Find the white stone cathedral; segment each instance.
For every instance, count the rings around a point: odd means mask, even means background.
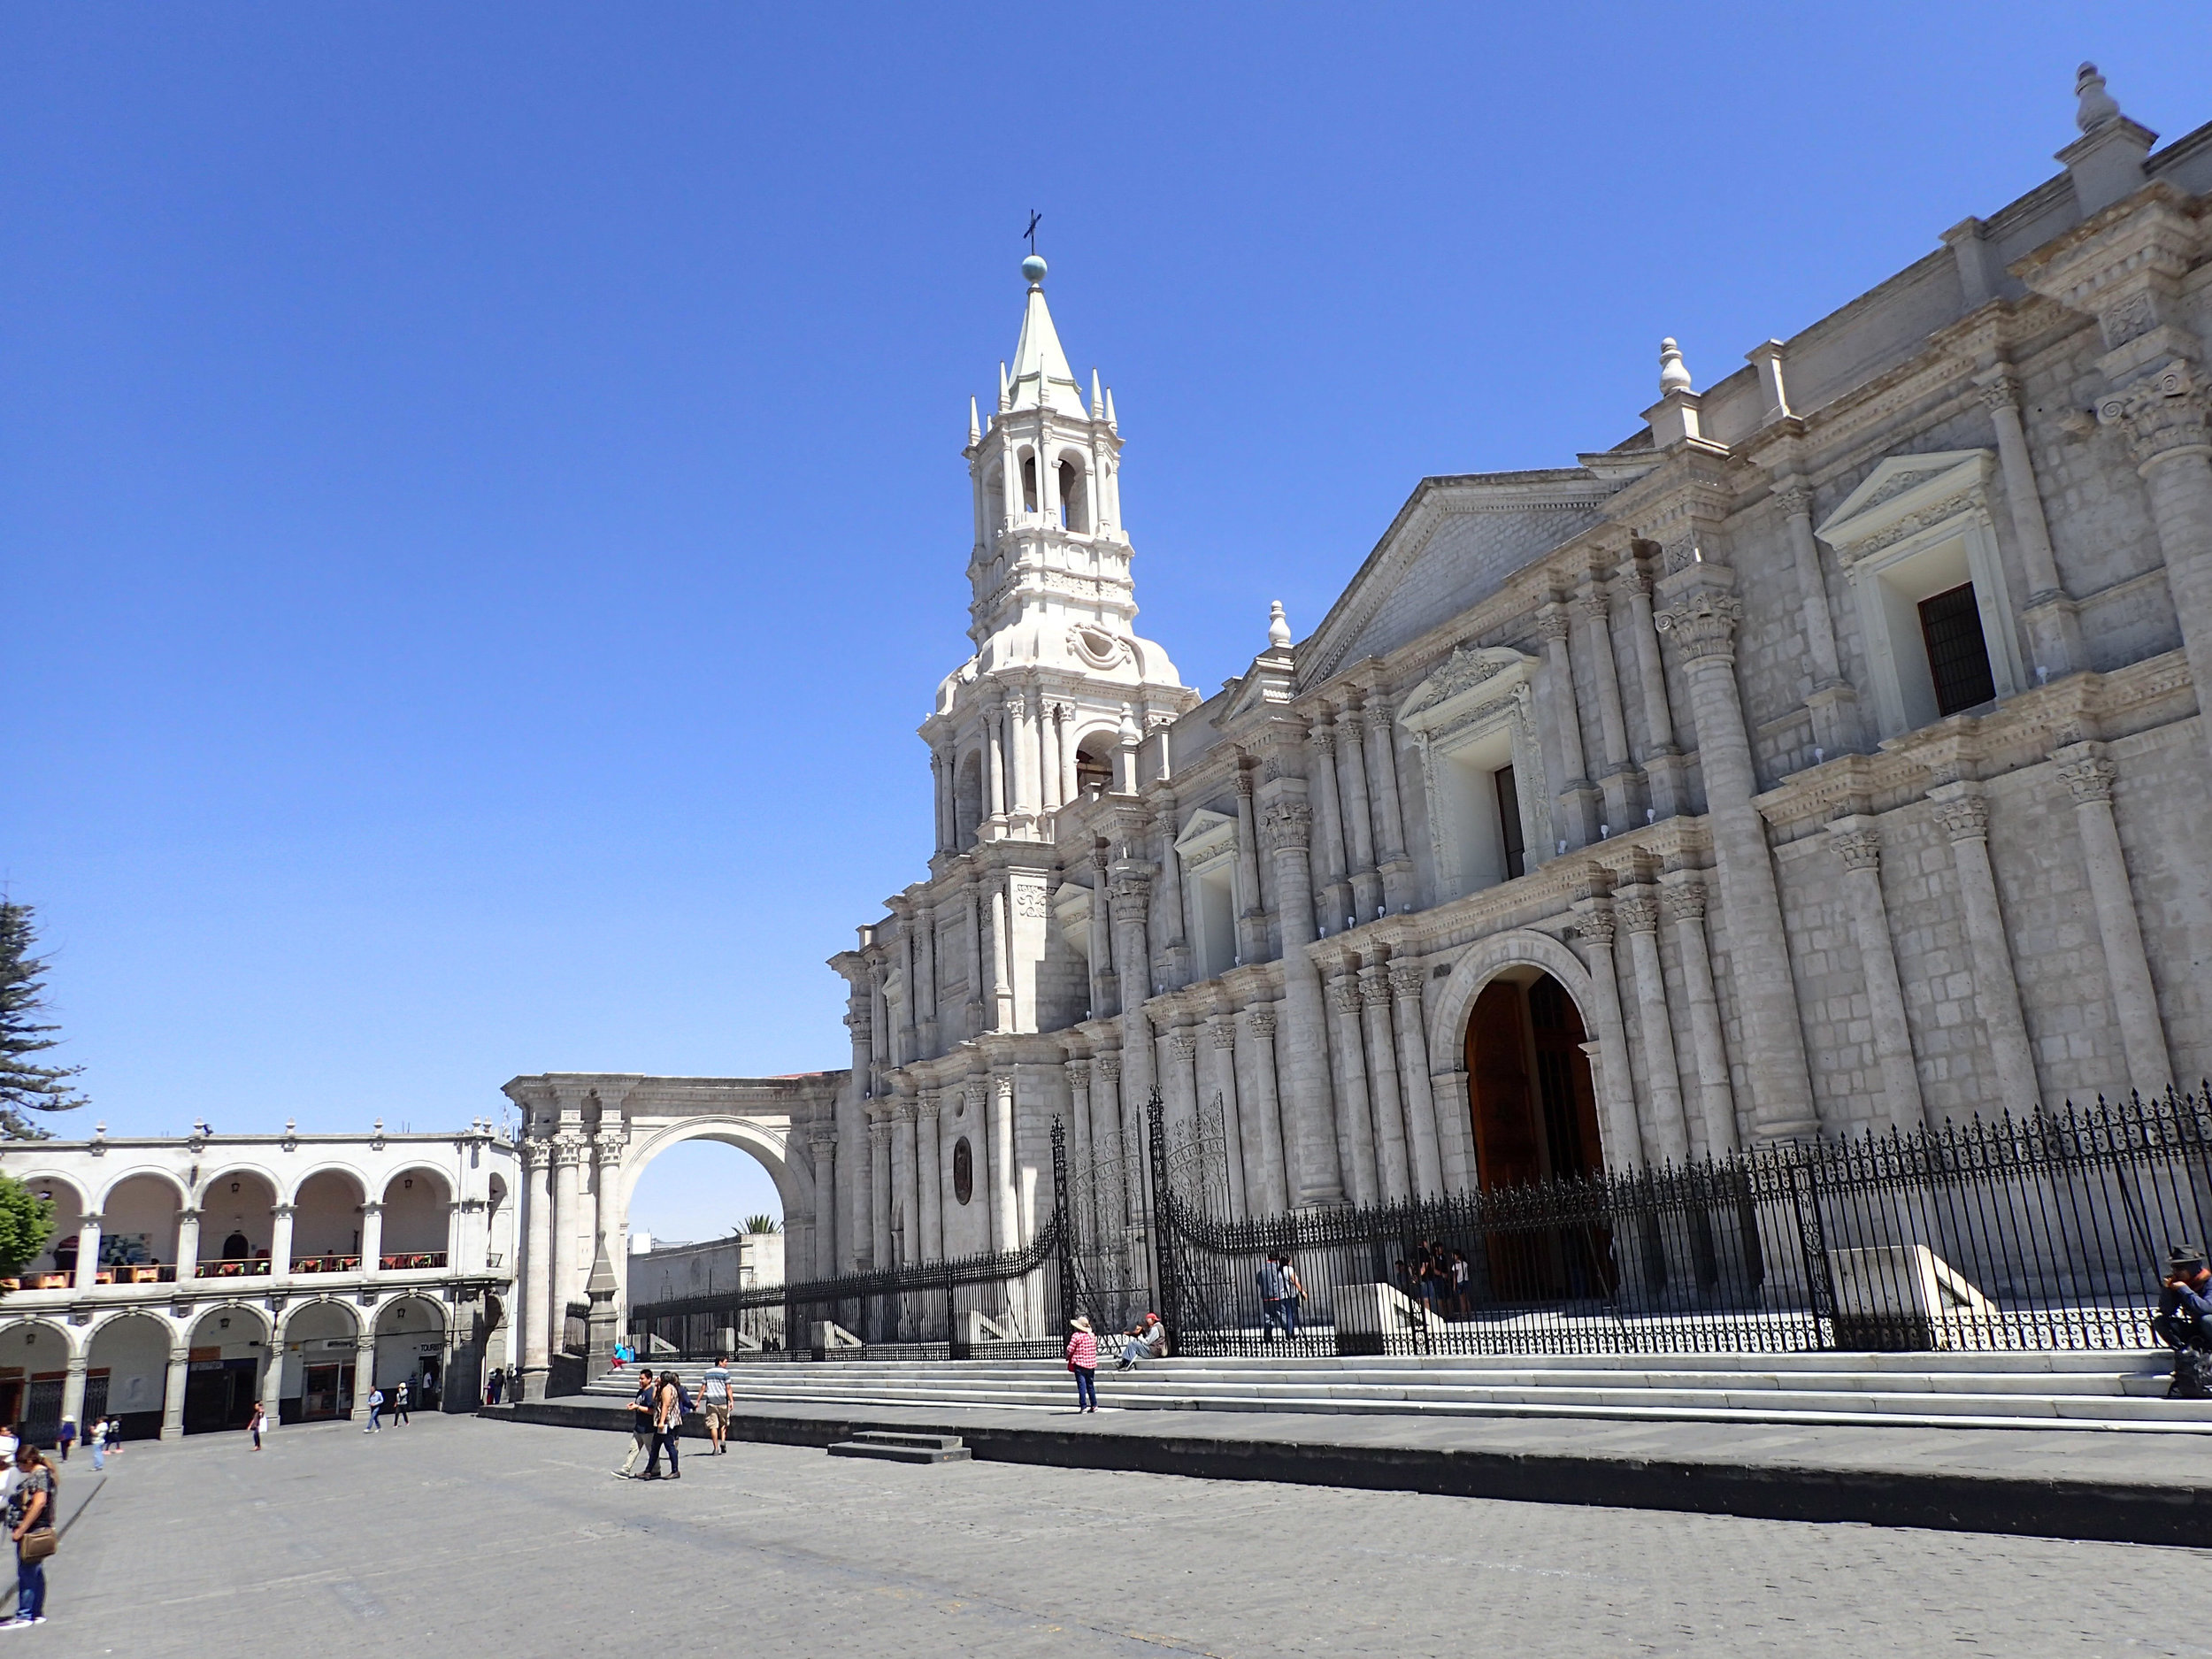
[[[1071,372],[1033,257],[1017,354],[988,416],[972,411],[971,656],[944,680],[921,730],[936,780],[934,855],[833,965],[850,985],[851,1071],[801,1083],[566,1077],[516,1079],[535,1138],[626,1137],[637,1111],[716,1110],[773,1132],[749,1141],[784,1186],[794,1279],[1012,1246],[1032,1237],[1051,1206],[1049,1125],[1064,1120],[1078,1159],[1133,1142],[1141,1103],[1158,1087],[1172,1127],[1221,1102],[1238,1210],[1335,1205],[1700,1156],[1786,1138],[1928,1122],[2193,1079],[2212,1068],[2212,757],[2196,687],[2212,681],[2212,126],[2160,149],[2085,65],[2062,172],[1988,218],[1962,219],[1926,257],[1700,391],[1674,342],[1663,342],[1655,401],[1627,439],[1559,469],[1424,479],[1324,619],[1300,641],[1277,609],[1249,670],[1210,697],[1187,687],[1137,618],[1113,397]],[[572,1278],[610,1224],[579,1185]]]

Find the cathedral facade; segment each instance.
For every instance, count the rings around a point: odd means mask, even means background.
[[[1139,632],[1112,394],[1071,371],[1033,257],[1018,351],[991,409],[971,411],[970,648],[919,727],[936,782],[928,871],[831,963],[849,986],[850,1071],[797,1087],[779,1133],[794,1279],[1011,1247],[1032,1238],[1051,1210],[1050,1125],[1060,1119],[1079,1161],[1137,1146],[1142,1105],[1156,1087],[1172,1132],[1217,1110],[1227,1132],[1229,1202],[1240,1213],[1337,1205],[1696,1157],[1788,1138],[1909,1126],[2193,1080],[2212,1069],[2212,747],[2197,687],[2212,680],[2212,126],[2160,149],[2085,65],[2062,172],[1989,218],[1962,220],[1925,258],[1701,389],[1671,341],[1634,434],[1566,467],[1424,479],[1324,618],[1297,639],[1278,605],[1247,672],[1205,695]],[[526,1079],[533,1135],[603,1133],[639,1079]]]

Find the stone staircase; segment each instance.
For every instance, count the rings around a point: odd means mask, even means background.
[[[1864,1425],[2087,1429],[2212,1433],[2212,1402],[2164,1400],[2170,1363],[2163,1351],[2103,1352],[1698,1355],[1477,1356],[1149,1360],[1132,1372],[1104,1366],[1098,1374],[1102,1409],[1253,1411]],[[1072,1411],[1073,1384],[1058,1361],[975,1359],[954,1363],[850,1359],[831,1362],[747,1362],[733,1367],[736,1409],[767,1403],[845,1413],[887,1407]],[[593,1400],[627,1400],[630,1372],[612,1372],[588,1387]],[[696,1398],[703,1361],[660,1362],[680,1372]]]
[[[856,1432],[850,1440],[833,1443],[826,1448],[829,1455],[923,1464],[971,1460],[972,1453],[959,1436],[882,1431]]]

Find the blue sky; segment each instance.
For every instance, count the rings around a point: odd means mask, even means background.
[[[2074,65],[2095,58],[2126,111],[2170,138],[2212,117],[2212,33],[2196,5],[1217,8],[573,6],[0,6],[0,531],[11,664],[0,875],[42,914],[68,1048],[111,1133],[453,1124],[497,1110],[506,1078],[548,1068],[770,1074],[841,1064],[840,984],[821,962],[922,868],[930,837],[927,758],[913,733],[935,680],[964,656],[965,410],[1013,348],[1025,212],[1041,208],[1050,298],[1071,357],[1116,387],[1143,626],[1207,689],[1249,660],[1274,597],[1310,628],[1422,474],[1559,464],[1628,434],[1655,390],[1657,339],[1677,334],[1702,385],[2049,175],[2071,129]],[[726,1231],[733,1188],[703,1148],[689,1180],[655,1175],[640,1220],[673,1235]]]

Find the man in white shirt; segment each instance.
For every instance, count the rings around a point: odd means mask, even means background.
[[[703,1402],[711,1455],[726,1453],[726,1439],[731,1407],[731,1373],[727,1367],[726,1356],[718,1355],[713,1364],[703,1374]]]

